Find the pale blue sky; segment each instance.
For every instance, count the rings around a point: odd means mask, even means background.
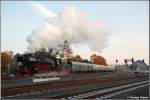
[[[106,58],[109,64],[115,63],[115,59],[119,59],[121,64],[122,63],[124,58],[128,58],[133,57],[137,60],[138,59],[145,59],[148,64],[149,62],[149,8],[149,2],[147,1],[60,1],[46,1],[40,2],[42,1],[38,2],[40,3],[46,7],[53,12],[57,14],[66,6],[71,6],[69,5],[75,6],[77,10],[80,10],[84,12],[91,17],[91,19],[99,20],[104,23],[104,25],[108,28],[111,35],[110,35],[108,43],[108,47],[103,50],[100,54]],[[45,21],[47,17],[42,15],[31,3],[30,1],[2,1],[1,4],[1,51],[10,50],[12,50],[16,52],[22,52],[28,50],[26,49],[28,45],[28,44],[26,40],[27,36],[31,34],[33,30],[34,29],[40,26]],[[85,58],[89,58],[89,57],[92,53],[89,51],[85,52],[84,47],[81,51],[81,55]],[[77,53],[79,52],[78,50]]]

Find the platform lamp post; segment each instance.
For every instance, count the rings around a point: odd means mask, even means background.
[[[134,58],[132,56],[131,60],[132,64],[132,70],[135,70],[135,65],[133,64],[134,62]]]
[[[118,60],[116,58],[116,70],[118,66]]]
[[[128,70],[128,68],[127,59],[124,59],[125,65]]]
[[[8,63],[8,76],[9,78],[9,73],[10,65]]]

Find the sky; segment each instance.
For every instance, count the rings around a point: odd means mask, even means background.
[[[90,49],[86,47],[77,48],[73,51],[77,54],[79,54],[84,58],[90,59],[90,55],[94,53],[98,54],[102,56],[106,59],[108,64],[115,64],[115,60],[118,59],[120,65],[124,63],[124,59],[128,58],[129,59],[133,57],[136,60],[140,60],[144,59],[147,64],[149,64],[149,1],[34,1],[44,6],[42,8],[36,7],[32,1],[1,1],[1,51],[10,50],[21,53],[28,50],[27,47],[30,44],[26,41],[27,37],[31,34],[34,29],[42,25],[47,18],[49,14],[53,17],[53,14],[58,14],[64,7],[69,6],[74,6],[78,10],[80,10],[84,12],[92,19],[101,21],[108,31],[110,33],[107,47],[102,50],[102,52],[94,52],[90,50]],[[53,13],[47,13],[51,11]]]

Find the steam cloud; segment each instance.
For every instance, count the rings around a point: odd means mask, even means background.
[[[87,15],[82,12],[78,11],[72,6],[67,6],[69,7],[64,8],[64,10],[54,17],[50,17],[46,20],[42,26],[34,30],[31,35],[27,38],[27,40],[29,43],[28,49],[31,51],[40,50],[38,49],[45,48],[53,48],[58,47],[58,45],[63,43],[65,41],[63,40],[68,40],[68,42],[72,45],[87,45],[89,46],[91,50],[101,52],[103,48],[105,48],[107,45],[108,32],[105,31],[102,24],[98,21],[94,21],[90,19],[89,18]]]

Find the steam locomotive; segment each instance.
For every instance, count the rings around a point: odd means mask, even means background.
[[[86,72],[90,72],[107,71],[113,71],[114,69],[110,66],[99,65],[86,63],[77,62],[69,61],[65,61],[61,59],[55,58],[47,58],[45,61],[37,60],[33,57],[28,55],[22,55],[18,57],[17,57],[18,73],[19,75],[23,75],[24,77],[24,75],[33,76],[34,74],[38,74],[54,72],[54,71],[56,72],[60,72],[65,70],[66,72],[66,70],[70,73]]]
[[[21,55],[17,57],[17,62],[18,72],[17,74],[25,76],[23,75],[32,76],[35,74],[48,73],[54,71],[61,71],[62,64],[61,63],[60,65],[61,61],[60,59],[56,59],[52,58],[48,60],[50,61],[44,61],[38,60],[33,57],[29,54],[23,54],[25,55]]]

